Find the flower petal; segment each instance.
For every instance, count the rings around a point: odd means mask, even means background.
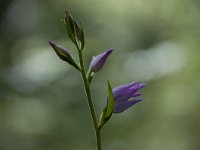
[[[131,96],[133,97],[137,97],[143,95],[140,93],[135,93]]]
[[[113,87],[113,93],[115,93],[116,91],[116,94],[119,90],[120,91],[123,89],[129,88],[139,83],[139,81],[134,81],[136,82],[129,83],[115,87],[114,89]]]
[[[139,81],[135,81],[137,82],[134,82],[122,85],[115,87],[112,91],[115,99],[119,99],[119,97],[122,97],[123,94],[125,97],[126,94],[131,92],[132,91],[128,90],[129,88],[135,85],[139,84]]]
[[[114,99],[116,103],[119,102],[128,101],[128,99],[132,97],[133,93],[137,91],[136,90],[134,91],[130,89],[125,89],[127,90],[120,91],[120,93],[118,93],[118,94],[114,96]]]
[[[138,90],[146,85],[147,84],[139,83],[138,81],[136,82],[132,82],[132,83],[119,86],[113,89],[113,93],[115,101],[116,102],[128,101],[131,97],[134,97],[139,96],[138,94],[134,95]]]
[[[91,63],[90,62],[90,67],[93,72],[98,72],[100,69],[101,71],[101,69],[105,63],[109,55],[112,53],[113,49],[109,48],[111,49],[109,49],[102,53],[98,55],[93,57]]]
[[[134,89],[138,90],[142,88],[148,84],[143,83],[139,83],[139,84],[132,86],[131,89]]]
[[[116,104],[116,102],[114,108],[113,113],[118,113],[122,112],[127,109],[139,102],[143,100],[143,98],[139,98],[141,99],[136,99],[129,101],[127,101],[119,103]]]

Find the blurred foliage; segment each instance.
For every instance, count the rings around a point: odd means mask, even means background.
[[[82,22],[86,37],[85,59],[87,66],[93,56],[112,46],[115,50],[103,70],[96,75],[92,84],[92,92],[98,116],[106,102],[106,82],[109,78],[112,87],[137,80],[147,82],[148,86],[143,89],[145,101],[122,113],[113,116],[103,131],[103,149],[108,150],[131,150],[135,149],[142,150],[200,150],[200,125],[199,106],[200,88],[199,84],[200,68],[199,50],[200,44],[200,2],[196,0],[175,0],[171,1],[151,0],[108,0],[48,0],[44,1],[38,0],[0,0],[0,150],[95,150],[95,143],[92,124],[83,91],[81,80],[78,73],[66,63],[59,60],[48,44],[48,40],[52,40],[66,47],[77,58],[75,48],[66,35],[62,20],[64,9],[68,9],[76,19]]]

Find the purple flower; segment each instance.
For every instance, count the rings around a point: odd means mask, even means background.
[[[141,95],[142,94],[138,93],[138,90],[145,86],[147,84],[141,83],[138,81],[130,83],[118,86],[113,89],[112,89],[114,100],[114,108],[113,113],[118,113],[122,112],[130,107],[135,104],[143,100],[143,98],[135,98]]]
[[[96,56],[93,56],[92,60],[90,64],[90,69],[91,67],[92,72],[98,72],[100,69],[101,71],[101,69],[105,63],[109,55],[112,53],[113,49],[111,48],[107,50],[100,54]]]

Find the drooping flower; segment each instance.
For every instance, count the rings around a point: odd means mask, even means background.
[[[142,94],[138,93],[138,90],[144,87],[147,84],[141,83],[138,81],[130,83],[118,86],[112,89],[112,91],[114,99],[114,108],[113,113],[118,113],[122,112],[127,109],[134,105],[135,104],[143,100],[143,98],[135,98],[141,95]]]
[[[102,69],[102,68],[106,61],[109,55],[112,53],[113,49],[111,48],[107,50],[100,54],[96,56],[93,56],[92,60],[90,64],[91,71],[93,72],[97,72]]]

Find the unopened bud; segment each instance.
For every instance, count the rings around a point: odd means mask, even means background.
[[[68,51],[68,50],[62,47],[55,44],[54,42],[50,41],[49,42],[49,43],[56,53],[60,59],[67,62],[71,65],[78,69],[79,70],[80,70],[79,66],[77,64],[74,60],[71,55]]]

